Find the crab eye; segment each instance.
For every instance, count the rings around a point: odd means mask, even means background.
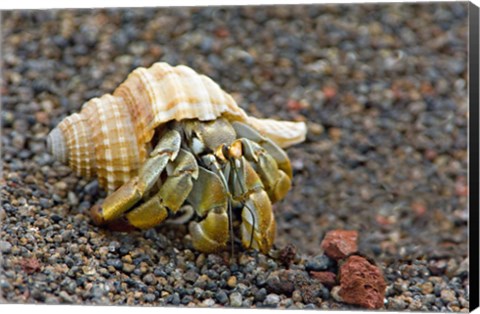
[[[227,146],[228,145],[222,145],[221,148],[222,148],[222,152],[223,156],[229,156],[229,150]]]

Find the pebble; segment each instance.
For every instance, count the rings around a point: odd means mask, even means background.
[[[152,302],[156,301],[157,298],[156,298],[155,294],[151,293],[147,293],[142,296],[144,301],[148,303],[152,303]]]
[[[294,292],[293,290],[292,296],[292,300],[295,302],[302,302],[303,298],[301,292],[299,290],[295,290]]]
[[[443,301],[446,303],[452,302],[456,300],[456,296],[454,291],[449,289],[446,289],[442,290],[440,295]]]
[[[192,283],[196,282],[199,276],[199,274],[192,270],[189,271],[188,271],[183,275],[183,279],[187,282]]]
[[[267,295],[267,290],[264,288],[260,288],[255,294],[254,296],[255,300],[259,302],[263,302],[265,299]]]
[[[332,288],[336,283],[337,281],[336,277],[337,278],[336,274],[332,272],[319,272],[311,271],[310,273],[312,277],[316,279],[325,286]]]
[[[98,194],[99,190],[98,181],[95,180],[85,185],[84,190],[88,195],[95,196]]]
[[[230,276],[228,279],[227,283],[228,287],[233,288],[235,288],[237,284],[237,278],[234,276]]]
[[[336,286],[334,287],[333,287],[330,293],[331,295],[334,299],[335,300],[339,302],[344,302],[343,298],[341,297],[339,293],[341,290],[341,286]]]
[[[157,280],[153,274],[149,273],[147,274],[143,277],[143,282],[144,282],[148,285],[156,285],[157,281]]]
[[[308,271],[323,271],[327,270],[332,267],[333,267],[334,263],[335,262],[326,255],[322,254],[316,256],[312,259],[308,260],[305,265],[305,269]]]
[[[388,301],[388,309],[391,310],[398,311],[403,310],[407,307],[407,303],[402,299],[394,298],[389,298]]]
[[[231,293],[229,298],[230,302],[230,306],[235,307],[240,307],[242,304],[242,296],[240,292],[236,292],[236,291]]]
[[[284,294],[290,296],[295,289],[295,274],[291,272],[283,271],[275,271],[270,274],[267,279],[266,283],[266,287],[268,291],[273,292],[279,294]]]
[[[68,197],[69,203],[73,206],[75,206],[79,204],[79,202],[78,198],[74,192],[70,191],[68,193]]]
[[[63,302],[70,304],[74,303],[74,299],[65,291],[61,291],[59,294],[59,296]]]
[[[219,290],[215,295],[215,299],[221,304],[225,304],[229,301],[229,297],[228,296],[224,290]]]
[[[136,267],[135,266],[135,265],[127,263],[123,263],[123,265],[122,270],[127,273],[130,273],[134,271]]]
[[[432,283],[430,282],[425,282],[425,283],[421,285],[421,289],[423,294],[429,294],[433,292],[433,288],[434,288]]]
[[[123,268],[123,262],[119,259],[111,259],[107,260],[107,265],[113,266],[114,268],[118,270],[122,270]]]
[[[335,260],[339,260],[344,258],[356,252],[358,248],[357,249],[358,232],[350,230],[333,230],[328,232],[327,232],[321,244],[322,249],[325,250],[325,254],[331,258]]]
[[[276,294],[271,293],[266,296],[264,303],[265,305],[270,306],[276,307],[279,303],[280,301],[280,297]]]
[[[211,307],[215,305],[215,300],[211,299],[213,298],[209,298],[204,300],[203,299],[202,303],[204,306]]]
[[[4,241],[0,241],[0,252],[5,253],[3,254],[9,253],[11,252],[12,246],[9,242]]]

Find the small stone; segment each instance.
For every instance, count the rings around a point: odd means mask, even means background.
[[[61,235],[62,241],[69,241],[73,238],[74,234],[74,231],[72,230],[65,230]]]
[[[420,286],[421,289],[423,294],[425,295],[430,294],[433,292],[434,288],[432,282],[426,282]]]
[[[308,271],[323,271],[327,270],[333,266],[335,262],[326,255],[324,254],[323,254],[315,256],[313,259],[308,260],[305,265],[305,269]]]
[[[444,301],[446,303],[452,302],[456,300],[456,295],[454,291],[449,289],[445,289],[443,290],[442,290],[440,295],[443,302]]]
[[[341,286],[336,286],[332,288],[331,293],[330,293],[334,300],[338,301],[339,302],[343,302],[343,298],[341,297],[339,293],[341,289]]]
[[[40,197],[39,203],[40,201],[40,206],[45,209],[51,208],[53,205],[53,201],[51,199],[41,198]]]
[[[408,309],[414,311],[419,311],[421,309],[422,305],[423,305],[421,300],[414,300],[409,304]]]
[[[380,309],[383,305],[383,300],[385,295],[386,285],[385,281],[381,272],[377,267],[369,263],[365,258],[358,256],[350,256],[340,269],[340,283],[341,289],[338,293],[344,301],[346,303],[358,305],[370,309]]]
[[[128,255],[125,255],[121,258],[122,262],[127,263],[128,263],[132,264],[133,262],[133,260],[130,254],[126,254]]]
[[[121,245],[120,244],[119,242],[115,241],[111,241],[108,246],[109,251],[113,253],[114,252],[119,249]]]
[[[67,183],[66,183],[63,181],[59,181],[55,183],[55,188],[61,191],[65,191],[68,187]]]
[[[204,306],[211,307],[215,305],[215,300],[211,299],[213,298],[207,298],[209,299],[205,299],[202,303]]]
[[[262,302],[264,301],[267,295],[267,290],[264,288],[260,288],[254,295],[255,301]]]
[[[123,265],[122,270],[127,273],[130,273],[134,271],[136,267],[135,266],[134,264],[127,263],[123,263]]]
[[[231,288],[235,288],[237,284],[237,278],[234,276],[230,276],[228,280],[227,281],[227,285]]]
[[[98,194],[99,190],[98,182],[99,181],[95,180],[91,182],[84,187],[84,190],[88,195],[95,196]]]
[[[312,271],[310,273],[312,276],[314,278],[321,282],[324,285],[330,288],[336,285],[336,274],[332,272],[324,271],[320,272]]]
[[[121,270],[123,267],[123,262],[119,259],[111,259],[107,260],[107,266],[112,266],[117,270]]]
[[[144,282],[148,285],[156,285],[157,281],[154,275],[150,273],[148,274],[146,274],[143,278],[143,282]]]
[[[12,245],[8,242],[4,241],[0,241],[0,252],[5,253],[10,253],[12,248]]]
[[[182,298],[181,302],[182,304],[187,305],[190,303],[194,300],[193,296],[190,295],[186,295]]]
[[[326,289],[322,284],[315,283],[317,284],[310,284],[302,285],[300,288],[303,300],[305,304],[312,303],[316,302],[317,298],[319,297],[322,292],[323,289],[327,290]]]
[[[266,296],[264,304],[268,306],[275,307],[277,306],[280,301],[280,299],[279,295],[271,293]]]
[[[445,271],[447,267],[447,262],[444,260],[441,260],[432,262],[428,265],[428,269],[429,269],[432,275],[436,276],[444,274]]]
[[[459,266],[457,270],[455,271],[454,275],[458,277],[468,276],[469,268],[469,259],[468,257],[462,261]]]
[[[240,307],[242,304],[242,295],[238,292],[235,291],[230,294],[230,306],[235,307]]]
[[[61,291],[59,294],[60,299],[65,303],[66,303],[70,304],[74,302],[73,298],[65,291]]]
[[[180,298],[178,293],[176,292],[174,293],[173,294],[169,296],[169,301],[170,299],[171,304],[175,305],[179,305],[180,303]]]
[[[285,247],[280,250],[279,255],[279,261],[288,268],[293,261],[294,261],[296,257],[297,251],[296,247],[292,244],[287,244]]]
[[[70,191],[68,193],[68,198],[70,205],[75,206],[79,204],[79,202],[78,198],[74,192]]]
[[[389,298],[388,301],[388,310],[404,310],[407,306],[406,302],[402,299],[398,298]]]
[[[22,268],[22,270],[28,274],[33,274],[31,273],[37,272],[41,270],[41,265],[38,259],[31,257],[33,258],[26,258],[20,261],[20,264]]]
[[[446,273],[448,277],[453,277],[459,267],[458,263],[457,262],[454,258],[451,258],[447,263]]]
[[[155,294],[151,293],[147,293],[143,295],[143,300],[146,302],[150,303],[155,301],[156,299],[156,298]]]
[[[321,244],[321,248],[325,250],[325,254],[332,258],[336,260],[342,259],[358,251],[357,245],[358,233],[357,231],[341,230],[332,230],[327,233]]]
[[[301,292],[298,290],[294,290],[292,294],[292,300],[295,302],[302,302],[303,300],[303,298]]]
[[[205,254],[203,253],[201,253],[197,258],[195,262],[195,263],[198,268],[202,268],[205,262],[206,258]]]
[[[60,302],[58,298],[54,296],[49,296],[45,298],[45,303],[48,304],[59,304]]]
[[[54,214],[50,216],[51,220],[55,223],[57,223],[61,221],[63,219],[62,216],[55,214]]]
[[[284,294],[290,296],[295,289],[295,273],[288,271],[273,271],[268,277],[266,283],[266,287],[269,292],[273,292],[279,294]]]
[[[199,275],[198,273],[192,270],[190,270],[185,273],[184,272],[183,278],[186,282],[193,283],[198,279]]]
[[[226,304],[229,300],[229,298],[225,291],[224,290],[220,290],[215,294],[215,299],[220,303],[222,304]]]

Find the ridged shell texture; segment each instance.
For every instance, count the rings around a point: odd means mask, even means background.
[[[207,121],[223,116],[231,120],[243,121],[251,126],[283,147],[303,141],[306,133],[306,125],[302,122],[279,121],[268,119],[259,119],[248,116],[236,103],[233,98],[208,77],[198,74],[188,67],[182,65],[173,67],[165,63],[157,63],[149,68],[137,68],[128,77],[113,93],[94,98],[84,104],[80,113],[73,114],[64,119],[49,135],[48,140],[49,149],[57,159],[68,164],[78,175],[90,178],[97,175],[100,185],[111,192],[134,176],[140,166],[146,159],[155,128],[171,120],[196,119]]]

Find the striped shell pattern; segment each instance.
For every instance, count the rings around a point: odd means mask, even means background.
[[[77,174],[87,178],[97,177],[101,186],[112,192],[136,174],[138,169],[146,159],[150,148],[155,129],[172,120],[197,119],[204,121],[213,120],[221,116],[225,117],[231,121],[241,121],[249,125],[282,147],[286,147],[305,140],[306,127],[303,122],[280,121],[269,119],[259,119],[249,116],[238,106],[233,98],[208,77],[198,74],[188,67],[180,65],[173,67],[165,63],[156,63],[149,68],[137,68],[128,77],[112,94],[107,94],[90,100],[83,105],[81,112],[68,116],[49,134],[48,141],[49,149],[58,160],[69,165]]]

